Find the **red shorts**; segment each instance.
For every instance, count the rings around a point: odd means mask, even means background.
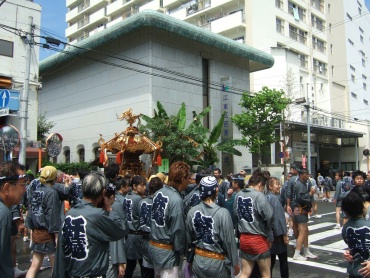
[[[241,234],[240,241],[240,250],[248,254],[258,255],[263,253],[269,250],[270,248],[268,240],[265,236],[256,234]]]

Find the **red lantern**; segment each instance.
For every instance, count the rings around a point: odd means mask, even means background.
[[[105,151],[101,150],[99,158],[99,162],[102,163],[104,163],[104,152]]]
[[[158,166],[162,166],[162,159],[160,154],[158,154],[157,159],[157,164]]]
[[[117,164],[121,164],[122,162],[121,156],[121,152],[118,152],[116,155],[116,162]]]

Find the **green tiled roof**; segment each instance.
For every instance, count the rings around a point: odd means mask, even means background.
[[[260,69],[272,67],[274,63],[273,57],[269,54],[244,44],[242,44],[230,39],[203,29],[194,25],[167,15],[151,10],[145,10],[114,25],[106,29],[75,44],[78,48],[72,46],[68,46],[64,49],[68,50],[69,54],[61,53],[57,53],[41,61],[39,67],[40,75],[52,68],[88,51],[83,48],[94,49],[108,42],[116,39],[144,27],[152,27],[164,30],[195,41],[250,60],[259,65]]]

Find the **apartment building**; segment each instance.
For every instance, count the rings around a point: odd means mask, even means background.
[[[41,5],[25,0],[8,0],[1,3],[0,23],[4,25],[0,30],[0,89],[9,90],[18,92],[18,96],[22,95],[26,78],[26,47],[27,41],[26,34],[30,29],[30,21],[29,17],[32,17],[34,36],[40,35],[41,9]],[[29,84],[27,133],[26,163],[29,168],[35,171],[36,169],[38,153],[37,144],[37,122],[38,108],[37,95],[40,83],[38,75],[39,55],[39,48],[36,46],[31,48]],[[20,130],[20,121],[19,111],[11,111],[9,115],[0,117],[0,125],[9,124]],[[8,157],[15,159],[19,154],[19,147]],[[2,160],[4,156],[0,150],[0,156]],[[17,102],[20,103],[20,96]]]
[[[352,114],[355,119],[365,119],[367,114],[358,112],[366,108],[369,100],[365,95],[367,88],[366,80],[369,76],[364,69],[369,50],[364,47],[369,41],[368,28],[369,19],[364,16],[358,24],[356,15],[368,13],[363,0],[340,1],[328,0],[279,0],[271,1],[243,0],[191,0],[187,1],[171,0],[67,0],[68,11],[66,17],[68,24],[66,35],[69,42],[75,43],[116,24],[143,10],[150,9],[158,11],[266,52],[272,55],[275,60],[274,66],[267,70],[252,73],[248,90],[255,92],[266,86],[284,90],[292,100],[306,98],[310,107],[310,124],[322,128],[311,135],[312,149],[312,165],[319,169],[321,159],[334,161],[338,167],[342,164],[338,154],[341,143],[340,138],[347,137],[352,139],[342,139],[356,142],[352,149],[357,155],[344,159],[352,161],[353,165],[361,164],[359,154],[366,146],[368,139],[357,141],[369,127],[358,122],[353,123],[348,116]],[[293,104],[289,109],[287,117],[298,134],[291,133],[290,137],[298,138],[303,143],[307,142],[307,135],[304,134],[307,122],[307,114],[303,104],[297,105]],[[300,161],[307,150],[296,145],[290,140],[291,147],[296,150],[293,160]],[[276,157],[277,149],[272,148],[271,157],[265,161],[269,164],[280,163]],[[349,24],[343,20],[352,18],[356,23]],[[350,129],[356,131],[355,133],[346,132]],[[339,66],[348,64],[348,68]],[[328,130],[335,130],[334,134]],[[238,83],[232,85],[238,87]]]

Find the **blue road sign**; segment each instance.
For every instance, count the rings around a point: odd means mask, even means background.
[[[3,108],[9,108],[10,111],[18,111],[19,109],[19,100],[20,92],[16,90],[7,90],[4,89],[0,90],[0,109]]]
[[[7,90],[2,90],[0,94],[0,108],[6,108],[8,105],[10,97],[10,92]]]

